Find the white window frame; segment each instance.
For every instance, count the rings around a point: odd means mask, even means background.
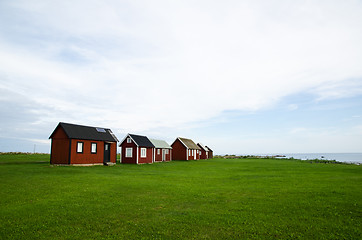
[[[127,138],[127,143],[132,143],[132,141],[130,137]]]
[[[77,153],[83,153],[84,143],[85,142],[77,142]]]
[[[169,149],[166,149],[166,152],[164,153],[169,154]]]
[[[157,149],[157,154],[160,155],[160,149]]]
[[[140,157],[145,158],[147,155],[147,149],[145,148],[141,148],[141,153]]]
[[[97,152],[97,143],[91,143],[91,153],[96,154]]]
[[[125,157],[130,158],[132,158],[133,152],[133,148],[126,148],[125,151]]]

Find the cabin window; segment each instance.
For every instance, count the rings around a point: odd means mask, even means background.
[[[191,150],[189,148],[188,153],[189,151],[189,156],[191,156]]]
[[[127,138],[127,143],[131,143],[131,141],[132,143],[131,138]]]
[[[81,142],[77,142],[77,153],[83,153],[83,144],[85,143]]]
[[[157,154],[160,155],[160,149],[157,149]]]
[[[131,158],[132,156],[133,148],[126,148],[126,157]]]
[[[96,152],[97,154],[97,143],[91,143],[91,153],[95,154]]]
[[[165,150],[166,154],[169,154],[169,149],[167,149]]]
[[[142,158],[146,157],[146,148],[141,148],[141,157],[144,157]]]

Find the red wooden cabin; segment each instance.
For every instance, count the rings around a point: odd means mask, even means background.
[[[209,152],[208,148],[206,148],[203,144],[199,143],[196,144],[200,147],[201,151],[200,149],[200,159],[208,159],[209,157]]]
[[[136,135],[132,134],[128,134],[119,145],[121,148],[121,163],[139,164],[148,163],[153,163],[154,147],[154,146],[149,139],[145,136]]]
[[[195,144],[191,139],[181,138],[179,137],[171,144],[173,152],[173,160],[196,160],[200,159],[200,147]]]
[[[154,162],[171,161],[172,157],[172,148],[167,142],[162,140],[150,139],[150,140],[155,147],[154,152]]]
[[[66,123],[60,122],[49,138],[52,139],[51,148],[50,164],[71,165],[75,164],[86,165],[105,164],[116,163],[117,145],[118,140],[110,129],[104,128],[99,128]]]
[[[209,159],[213,158],[213,150],[211,150],[208,146],[204,146],[208,149],[208,157]]]

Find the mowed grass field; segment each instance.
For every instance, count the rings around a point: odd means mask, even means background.
[[[217,159],[193,161],[177,161],[144,165],[127,165],[82,167],[49,165],[49,155],[0,155],[0,239],[185,239],[362,239],[362,166],[342,164],[309,163],[300,161],[268,159]]]

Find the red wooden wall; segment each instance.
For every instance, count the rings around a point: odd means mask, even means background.
[[[175,139],[177,140],[172,144],[172,160],[187,160],[186,157],[186,147],[181,143],[179,139]]]
[[[200,159],[207,159],[206,151],[204,150],[200,147],[201,148],[201,152]]]
[[[153,157],[153,149],[155,148],[146,148],[146,156],[145,158],[141,157],[141,148],[144,148],[142,147],[137,148],[139,149],[139,156],[138,154],[139,158],[138,162],[139,164],[146,163],[150,163],[154,162],[152,161]]]
[[[127,143],[127,142],[126,138],[121,144],[121,163],[124,163],[137,164],[137,145],[132,141],[131,143]],[[146,148],[146,156],[145,158],[141,157],[141,148],[144,148],[142,147],[138,147],[138,164],[147,163],[152,163],[153,155],[153,148]],[[133,148],[132,155],[132,157],[131,158],[127,157],[126,159],[126,148]]]
[[[103,164],[104,158],[104,147],[105,143],[102,141],[83,140],[79,139],[72,139],[71,148],[71,160],[70,164]],[[116,142],[114,142],[110,144],[110,161],[114,163],[116,162],[116,149],[117,147]],[[77,153],[77,143],[79,142],[83,142],[83,153]],[[91,143],[97,143],[97,152],[95,153],[91,153]]]
[[[127,142],[125,139],[121,145],[121,163],[127,163],[136,164],[137,150],[137,145],[132,141],[131,143],[127,143]],[[126,148],[133,148],[132,155],[132,157],[131,158],[127,157],[126,159]]]
[[[164,149],[160,148],[155,148],[155,161],[157,162],[161,162],[162,160],[162,150]],[[165,161],[171,161],[172,149],[168,149],[169,153],[167,154],[165,154]],[[157,153],[158,149],[160,150],[160,154]]]
[[[69,148],[70,144],[69,141],[70,141],[62,128],[58,128],[54,134],[51,142],[51,158],[50,163],[53,164],[69,164]]]

